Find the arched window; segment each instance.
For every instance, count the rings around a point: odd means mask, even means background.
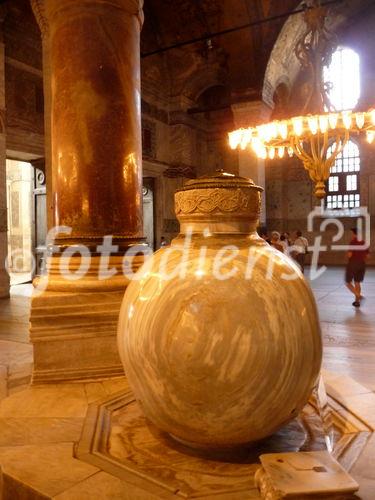
[[[339,47],[332,56],[331,62],[329,66],[324,68],[324,80],[329,86],[329,91],[328,93],[331,103],[337,111],[353,109],[357,105],[360,95],[360,59],[357,53],[352,49],[345,47]]]
[[[357,105],[360,95],[360,60],[358,54],[352,49],[345,47],[339,47],[332,56],[331,62],[329,66],[324,68],[324,81],[329,85],[329,98],[336,111],[351,110]],[[349,141],[345,146],[343,150],[337,157],[335,163],[331,168],[331,173],[328,183],[326,205],[328,209],[348,209],[360,207],[360,152],[358,147],[353,141]],[[332,152],[332,145],[328,152],[328,157]]]
[[[360,154],[358,146],[351,140],[345,146],[343,150],[337,157],[334,164],[331,168],[331,174],[328,181],[328,192],[326,200],[326,205],[328,209],[348,209],[360,207],[360,184],[359,180],[360,164]],[[332,152],[333,145],[328,151],[328,157]]]

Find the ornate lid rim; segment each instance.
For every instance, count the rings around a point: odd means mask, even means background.
[[[231,188],[254,189],[260,192],[264,192],[264,188],[261,187],[254,184],[242,182],[230,181],[222,182],[204,182],[193,184],[188,184],[180,188],[176,189],[175,193],[184,192],[197,189],[200,190],[214,188],[224,189]]]

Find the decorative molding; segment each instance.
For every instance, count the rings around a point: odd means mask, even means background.
[[[48,18],[68,8],[75,7],[80,9],[84,9],[84,4],[92,4],[93,0],[57,0],[53,6],[49,2],[48,9],[50,13],[46,14],[45,0],[30,0],[33,11],[42,34],[42,38],[45,38],[49,32],[49,25]],[[141,27],[142,27],[144,21],[143,6],[143,0],[98,0],[94,3],[99,4],[106,5],[120,9],[124,11],[129,15],[133,15],[137,17]]]
[[[258,498],[257,488],[260,481],[267,483],[264,473],[259,468],[259,456],[274,449],[284,452],[299,451],[325,450],[320,417],[315,407],[310,402],[302,411],[300,417],[281,432],[271,438],[275,442],[273,447],[269,440],[259,444],[249,456],[248,451],[242,454],[235,451],[236,460],[231,459],[233,452],[219,452],[220,460],[215,460],[215,454],[189,449],[159,431],[143,417],[141,408],[130,391],[123,391],[97,401],[89,406],[81,437],[75,449],[77,458],[95,466],[129,483],[129,492],[131,496],[131,484],[135,484],[144,490],[146,496],[168,499],[185,498],[212,498],[225,496],[234,500],[240,500],[247,496]],[[358,421],[354,414],[328,396],[328,404],[333,418],[336,439],[333,448],[333,456],[347,470],[356,462],[370,441],[371,431]],[[270,485],[264,484],[264,491],[274,492]],[[205,466],[206,460],[202,460],[202,456],[209,459],[210,466]]]
[[[194,189],[186,191],[180,191],[175,194],[175,208],[177,216],[193,214],[209,214],[216,213],[233,214],[240,217],[246,215],[252,218],[256,218],[259,214],[259,205],[260,207],[259,193],[254,197],[254,191],[248,189],[236,188],[222,189],[224,188],[210,188],[208,189]]]
[[[30,0],[31,6],[38,24],[41,31],[42,38],[44,38],[48,35],[49,29],[49,27],[45,12],[44,0]]]
[[[173,164],[169,165],[167,169],[163,172],[164,177],[171,178],[176,178],[180,177],[187,178],[195,178],[196,176],[196,172],[194,167],[192,166],[181,163],[177,163],[179,164]]]

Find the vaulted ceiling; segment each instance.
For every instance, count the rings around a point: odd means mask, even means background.
[[[145,0],[144,8],[145,16],[145,22],[142,35],[142,52],[146,53],[181,42],[219,32],[272,17],[277,19],[257,26],[250,27],[220,36],[212,38],[210,48],[220,52],[226,63],[232,89],[249,88],[260,89],[270,53],[280,31],[287,17],[278,17],[292,10],[299,4],[299,0]],[[207,48],[207,42],[201,42],[182,48],[183,52],[192,51],[203,53]]]
[[[268,63],[276,42],[281,32],[285,35],[279,39],[279,48],[271,58],[271,65],[281,68],[286,73],[292,65],[293,47],[296,38],[303,28],[302,15],[294,16],[288,20],[287,13],[296,9],[302,0],[144,0],[144,8],[145,20],[141,37],[142,66],[144,74],[157,75],[155,79],[163,84],[169,80],[169,86],[165,83],[166,93],[170,95],[183,93],[184,85],[190,85],[190,95],[197,99],[208,87],[216,88],[221,85],[228,95],[244,90],[254,92],[254,98],[261,97]],[[37,67],[41,67],[41,48],[39,31],[32,13],[28,0],[0,0],[0,4],[5,4],[8,13],[5,24],[5,37],[12,41],[11,46],[12,53],[7,55]],[[365,16],[369,8],[374,8],[374,0],[335,0],[331,7],[338,25],[342,27],[349,27],[356,23],[357,18]],[[268,21],[218,36],[212,36],[210,42],[204,41],[194,43],[159,54],[146,57],[148,53],[183,42],[206,36],[262,20]],[[24,49],[26,40],[29,50]],[[269,86],[274,88],[274,81]]]

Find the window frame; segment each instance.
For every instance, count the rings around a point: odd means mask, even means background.
[[[345,146],[343,150],[336,159],[334,164],[331,168],[330,177],[327,182],[326,187],[325,207],[337,215],[340,210],[346,213],[349,211],[358,211],[361,205],[360,181],[361,163],[361,158],[360,149],[357,143],[350,139]],[[356,178],[356,189],[348,190],[347,187],[349,177],[353,178],[354,175]],[[331,176],[337,179],[337,189],[331,189],[334,182],[330,181]],[[332,149],[332,144],[328,150]]]

